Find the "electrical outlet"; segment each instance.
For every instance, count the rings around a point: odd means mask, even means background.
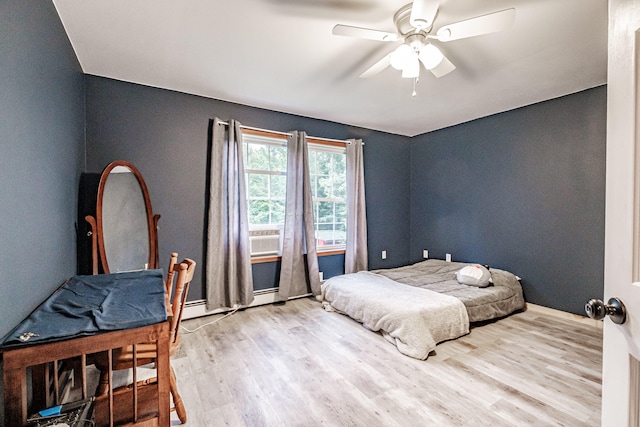
[[[446,262],[451,262],[452,258],[451,260],[451,255],[452,254],[448,253],[446,255]]]
[[[424,249],[426,250],[423,250],[423,258],[428,259],[429,255],[428,257],[428,250]]]
[[[382,251],[381,257],[382,259],[386,259],[387,257],[387,253],[385,249],[384,251]]]

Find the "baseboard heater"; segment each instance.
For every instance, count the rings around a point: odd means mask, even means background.
[[[206,301],[203,299],[199,300],[189,301],[185,304],[183,315],[183,320],[223,313],[233,310],[229,308],[221,308],[209,311],[206,310]],[[270,288],[268,289],[254,291],[254,299],[252,303],[246,306],[242,308],[252,307],[274,303],[279,300],[276,299],[278,291],[278,288]],[[290,300],[305,297],[312,295],[311,293],[288,298]]]

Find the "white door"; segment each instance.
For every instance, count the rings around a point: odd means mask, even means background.
[[[605,273],[604,302],[613,297],[620,297],[627,309],[627,321],[618,326],[607,317],[604,322],[603,387],[602,426],[639,426],[640,390],[640,272],[640,0],[609,0],[609,40],[607,122],[606,180]]]

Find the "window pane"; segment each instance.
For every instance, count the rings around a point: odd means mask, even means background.
[[[344,223],[346,224],[347,213],[346,212],[346,203],[344,202],[339,202],[335,203],[335,222],[338,223]]]
[[[331,224],[326,224],[322,225],[319,225],[319,229],[317,231],[317,236],[318,246],[341,245],[346,243],[346,233],[342,230],[337,229]]]
[[[272,171],[286,172],[287,168],[287,151],[285,146],[270,146],[270,151],[271,159],[270,166]]]
[[[271,220],[271,224],[284,224],[285,212],[285,200],[271,200],[271,213],[272,215]]]
[[[343,176],[343,180],[334,180],[333,185],[333,197],[335,198],[342,199],[346,199],[346,183]]]
[[[344,154],[335,154],[333,155],[334,167],[334,172],[335,174],[344,175],[346,171],[346,155]]]
[[[342,199],[346,199],[346,175],[343,170],[343,172],[334,175],[333,188],[333,193],[334,197]]]
[[[271,185],[270,190],[270,194],[272,198],[280,198],[284,199],[286,196],[286,176],[280,175],[271,175],[270,177]]]
[[[326,223],[332,224],[334,221],[334,207],[335,203],[331,202],[319,202],[317,211],[318,215],[314,220],[319,224],[328,224]]]
[[[267,145],[261,144],[253,144],[248,144],[246,162],[245,167],[246,169],[263,170],[269,170],[269,150]]]
[[[317,168],[316,173],[318,174],[329,175],[331,172],[331,153],[324,152],[318,151],[317,154]]]
[[[258,199],[254,200],[249,200],[249,224],[269,224],[269,214],[270,210],[269,205],[269,201],[262,199]]]
[[[315,196],[318,198],[325,198],[333,196],[331,190],[332,188],[332,181],[331,176],[323,175],[318,175],[316,178],[316,192]]]
[[[317,244],[318,246],[333,245],[334,239],[333,224],[320,224],[317,228],[316,234]]]
[[[310,182],[312,197],[315,200],[317,193],[317,178],[315,175],[311,174],[310,175]]]
[[[247,191],[249,199],[259,197],[263,198],[268,196],[268,185],[267,187],[268,180],[268,176],[260,174],[249,173],[247,182],[248,186]]]

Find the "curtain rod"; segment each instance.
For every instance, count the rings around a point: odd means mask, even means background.
[[[240,127],[243,129],[252,130],[260,132],[272,133],[279,134],[285,136],[292,136],[292,134],[288,132],[283,132],[260,128],[241,125]],[[307,138],[312,139],[324,140],[325,141],[343,143],[347,144],[351,144],[351,142],[347,140],[341,140],[322,137],[316,137],[307,135]],[[223,121],[219,120],[218,123],[222,125],[229,126],[228,122]]]

